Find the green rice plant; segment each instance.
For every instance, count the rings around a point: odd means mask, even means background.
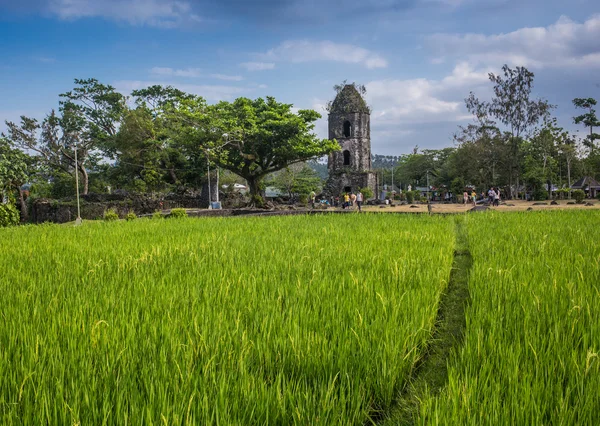
[[[175,208],[171,210],[169,217],[172,218],[183,218],[188,216],[187,213],[186,209],[182,208]]]
[[[464,346],[450,359],[448,386],[440,395],[430,395],[421,401],[421,415],[416,424],[489,425],[591,425],[599,423],[600,350],[600,228],[590,225],[600,223],[600,214],[596,211],[554,211],[556,212],[488,213],[465,218],[469,229],[469,243],[474,262],[469,281],[472,301],[466,315],[467,326]]]
[[[0,229],[0,291],[3,297],[0,331],[0,424],[215,424],[226,425],[281,424],[363,425],[393,403],[431,335],[440,294],[447,284],[453,258],[454,222],[444,217],[377,215],[214,218],[103,223],[89,223],[85,227],[37,226]]]
[[[133,210],[130,210],[125,217],[126,221],[131,221],[137,219],[137,216]]]
[[[119,220],[119,217],[115,209],[112,208],[107,210],[104,213],[103,219],[106,221],[115,221]]]
[[[152,215],[152,219],[163,219],[164,217],[160,210],[156,210]]]

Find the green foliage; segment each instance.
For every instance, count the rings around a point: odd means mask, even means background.
[[[372,189],[368,187],[363,187],[365,188],[360,188],[360,192],[362,192],[364,200],[372,199],[374,196],[373,190]]]
[[[572,195],[574,199],[575,199],[577,203],[582,203],[585,197],[585,192],[581,189],[577,189],[572,191]]]
[[[115,210],[116,209],[109,209],[104,212],[104,214],[103,219],[106,221],[115,221],[119,220],[119,216]]]
[[[273,172],[283,169],[291,164],[323,156],[339,148],[338,142],[318,139],[313,132],[316,120],[321,117],[317,112],[310,110],[301,110],[294,112],[291,104],[278,103],[273,97],[254,99],[240,98],[231,103],[224,101],[210,107],[202,102],[181,102],[181,106],[174,112],[178,122],[184,123],[180,129],[181,139],[200,147],[211,161],[245,179],[248,183],[252,202],[256,204],[262,204],[262,182],[265,176]]]
[[[172,218],[183,218],[188,216],[187,212],[185,208],[173,208],[175,209],[171,209],[171,211],[169,217]]]
[[[0,203],[0,227],[5,227],[19,224],[20,216],[18,211],[14,205],[9,203],[7,204]]]
[[[412,204],[414,201],[415,200],[414,193],[413,191],[405,191],[406,200],[408,204]]]
[[[540,187],[538,187],[532,192],[532,196],[534,200],[539,201],[544,201],[548,199],[548,192],[547,190]]]
[[[164,217],[164,216],[161,212],[157,210],[152,215],[152,219],[163,219]]]
[[[127,220],[125,221],[132,221],[138,218],[137,217],[137,216],[133,210],[130,210],[126,215],[125,219]]]
[[[304,163],[298,163],[289,166],[273,174],[269,184],[273,186],[282,192],[286,193],[290,198],[302,194],[308,194],[311,192],[319,193],[321,191],[322,183],[321,179],[314,170]]]

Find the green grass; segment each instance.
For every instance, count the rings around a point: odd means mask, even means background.
[[[217,424],[222,425],[287,424],[360,425],[392,406],[431,335],[441,293],[446,287],[453,258],[454,224],[450,218],[382,215],[338,215],[259,218],[195,219],[102,223],[85,223],[83,227],[39,226],[0,230],[0,291],[2,298],[0,325],[0,424]]]
[[[430,394],[421,400],[419,424],[485,425],[593,425],[600,424],[600,307],[600,216],[599,212],[561,211],[506,214],[494,213],[473,215],[465,218],[469,229],[469,243],[474,262],[469,282],[472,301],[466,313],[467,328],[464,344],[449,361],[448,387],[439,395]]]

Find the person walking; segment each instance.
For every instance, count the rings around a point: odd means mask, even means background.
[[[350,198],[351,206],[353,209],[355,204],[356,204],[356,200],[357,198],[356,194],[352,193],[351,192]]]
[[[495,196],[495,191],[493,187],[490,187],[489,191],[488,189],[488,205],[491,206],[493,205]]]
[[[345,209],[349,207],[350,199],[350,197],[348,193],[346,193],[345,192],[344,197],[343,209]]]
[[[498,188],[496,188],[494,194],[494,206],[499,206],[500,198],[500,189]]]
[[[467,191],[465,190],[463,193],[463,204],[465,205],[467,204],[469,200],[469,196]]]
[[[363,201],[363,195],[361,191],[359,190],[357,195],[356,196],[356,203],[358,207],[358,211],[360,212],[362,211],[361,208]]]
[[[309,195],[310,199],[310,202],[313,209],[315,208],[315,204],[316,194],[314,191],[311,191]]]
[[[471,194],[472,201],[474,208],[476,205],[476,203],[477,195],[474,189]]]

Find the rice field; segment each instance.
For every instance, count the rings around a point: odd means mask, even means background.
[[[156,220],[110,223],[95,222],[79,227],[48,225],[0,229],[0,349],[0,423],[61,425],[142,424],[287,425],[291,424],[358,425],[367,423],[393,404],[432,333],[441,292],[447,284],[453,258],[454,224],[451,218],[377,215],[346,215],[341,216]]]
[[[594,210],[511,213],[491,212],[450,217],[387,214],[144,220],[111,223],[93,222],[80,227],[45,225],[0,230],[0,424],[133,425],[315,425],[417,424],[478,425],[600,425],[600,213]],[[417,395],[418,409],[408,417],[393,417],[399,398],[407,396],[420,363],[438,341],[432,338],[437,312],[450,278],[457,238],[469,248],[473,266],[466,277],[470,296],[463,339],[450,354],[444,388]]]
[[[503,425],[600,425],[600,255],[600,216],[599,212],[561,211],[506,214],[495,213],[465,217],[473,265],[469,281],[471,304],[466,313],[466,334],[463,346],[450,360],[447,389],[437,395],[429,395],[421,401],[418,424]]]

